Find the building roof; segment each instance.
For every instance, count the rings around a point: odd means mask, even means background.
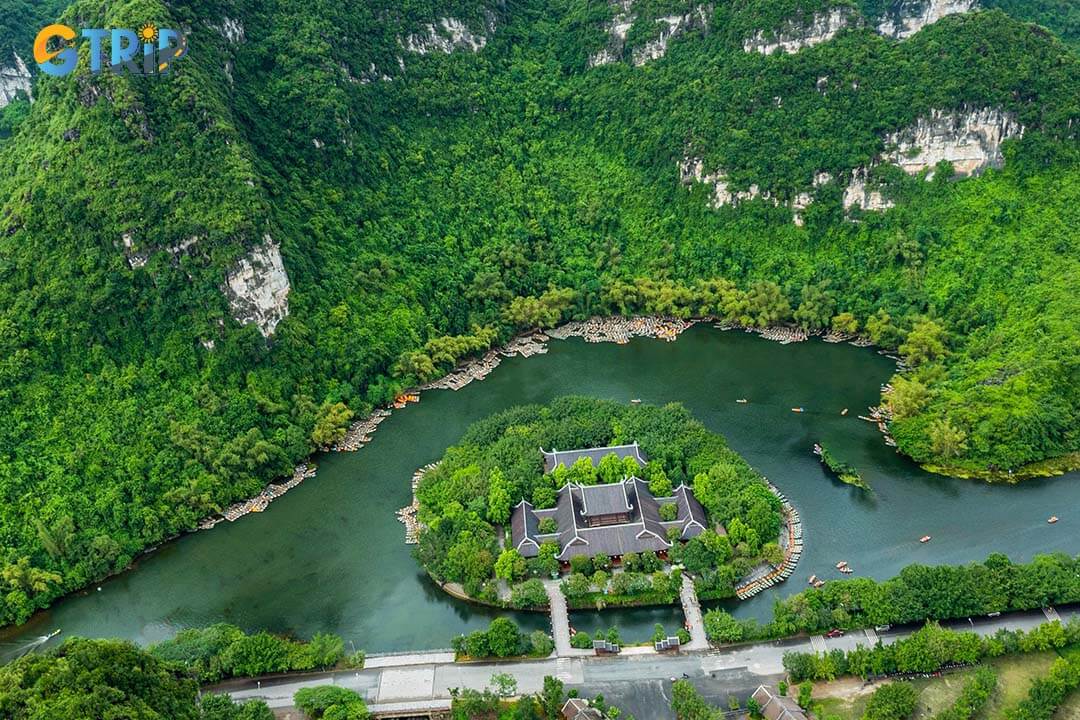
[[[761,709],[761,714],[768,720],[807,720],[807,716],[793,699],[780,695],[764,685],[760,685],[752,696],[758,703]]]
[[[663,551],[673,546],[667,535],[669,528],[679,529],[681,540],[687,540],[701,533],[708,527],[707,514],[688,486],[680,485],[669,498],[655,498],[644,481],[633,476],[620,482],[590,486],[568,483],[558,491],[555,508],[536,509],[525,499],[514,508],[511,518],[511,537],[513,546],[525,557],[536,557],[542,542],[557,542],[560,549],[557,558],[565,562],[578,555],[593,557],[598,555],[621,556],[631,552]],[[626,515],[626,522],[590,527],[588,519],[602,515]],[[546,517],[554,518],[558,533],[547,535],[539,534],[539,520]],[[678,510],[676,520],[662,521],[659,510],[661,504],[675,504]],[[637,448],[633,445],[622,448]]]
[[[582,504],[581,514],[586,517],[593,517],[602,515],[623,514],[632,511],[625,483],[604,484],[592,486],[582,486],[580,490]]]
[[[598,709],[590,707],[586,701],[580,698],[570,698],[564,703],[561,713],[565,720],[603,720],[603,715]]]
[[[550,473],[560,464],[570,467],[578,460],[583,457],[588,457],[594,466],[598,466],[601,459],[610,454],[614,454],[621,459],[628,457],[634,458],[640,466],[644,466],[647,460],[636,442],[628,445],[624,445],[561,451],[556,450],[548,451],[541,449],[544,461],[544,473]]]

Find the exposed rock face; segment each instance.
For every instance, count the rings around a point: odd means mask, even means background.
[[[279,247],[269,235],[265,235],[261,244],[251,249],[227,274],[225,290],[234,318],[242,324],[255,323],[262,334],[267,337],[271,336],[279,322],[288,315],[288,295],[290,291],[289,279],[284,266]]]
[[[979,0],[902,0],[895,9],[879,20],[877,30],[880,34],[897,39],[906,39],[923,28],[949,15],[969,12],[977,8]]]
[[[712,206],[717,208],[728,205],[735,206],[742,202],[758,199],[770,201],[775,205],[779,205],[779,201],[771,195],[770,191],[762,191],[757,184],[751,184],[747,190],[735,191],[731,190],[725,174],[719,170],[714,173],[705,173],[703,161],[699,158],[685,158],[679,165],[681,181],[685,184],[689,185],[695,182],[713,186],[713,196],[710,202]]]
[[[429,24],[425,26],[425,32],[411,34],[400,43],[408,51],[420,54],[427,54],[434,52],[451,53],[459,48],[476,53],[487,45],[487,35],[473,33],[461,20],[449,17],[439,18],[438,24]],[[488,34],[493,33],[495,29],[494,15],[488,15],[486,29]]]
[[[633,0],[619,0],[611,4],[617,11],[606,29],[609,39],[607,46],[590,57],[589,62],[589,68],[620,61],[628,33],[636,19],[636,15],[632,12]]]
[[[794,53],[800,50],[826,41],[834,37],[838,32],[851,24],[854,18],[853,12],[847,7],[834,7],[826,13],[815,14],[808,26],[791,21],[770,33],[760,30],[751,37],[744,40],[743,47],[745,52],[757,52],[768,55],[779,49],[786,53]]]
[[[865,168],[857,168],[852,171],[852,175],[849,184],[845,189],[843,203],[846,209],[858,207],[864,210],[877,211],[893,207],[893,203],[889,200],[885,199],[879,187],[873,186],[869,180],[869,170]]]
[[[0,110],[17,98],[18,93],[22,92],[31,98],[32,80],[29,70],[17,52],[13,54],[11,65],[0,66]]]
[[[988,167],[1001,167],[1005,162],[1000,148],[1003,141],[1013,137],[1022,137],[1024,128],[1013,115],[998,108],[965,108],[958,111],[933,110],[928,117],[919,118],[914,125],[885,137],[886,147],[892,149],[884,156],[888,161],[898,165],[911,175],[934,167],[939,161],[946,160],[952,163],[957,174],[966,176],[980,173]]]
[[[661,26],[658,36],[639,47],[631,49],[631,58],[634,66],[640,66],[665,55],[670,41],[693,28],[705,28],[708,23],[709,7],[699,5],[684,15],[672,15],[656,18],[655,22]],[[605,29],[609,37],[607,45],[589,58],[589,68],[620,61],[624,53],[627,36],[637,17],[633,10],[634,0],[617,0],[611,4],[616,13]]]
[[[238,19],[231,18],[226,16],[222,18],[221,25],[211,26],[216,30],[229,42],[235,44],[243,43],[245,40],[245,30],[242,22]]]

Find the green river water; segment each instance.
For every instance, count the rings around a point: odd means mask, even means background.
[[[417,569],[394,511],[410,502],[410,478],[415,469],[438,458],[473,421],[518,403],[541,402],[569,393],[652,403],[680,402],[785,492],[801,513],[806,546],[802,561],[790,581],[746,602],[725,604],[736,615],[768,619],[774,598],[803,590],[808,576],[839,577],[834,563],[847,559],[858,575],[887,578],[911,562],[961,564],[1000,550],[1019,562],[1048,551],[1080,552],[1080,542],[1068,510],[1080,506],[1079,475],[998,487],[929,475],[885,446],[875,427],[855,417],[877,402],[880,384],[889,378],[894,365],[871,350],[814,341],[784,346],[751,335],[698,326],[673,343],[640,338],[625,346],[554,340],[547,355],[506,360],[489,378],[458,391],[434,391],[382,423],[372,442],[358,452],[320,456],[318,474],[260,513],[179,539],[142,558],[132,570],[60,602],[19,628],[0,631],[0,652],[60,627],[65,635],[120,637],[146,643],[166,638],[179,629],[222,621],[308,637],[319,630],[337,633],[369,652],[447,647],[452,636],[486,625],[496,613],[447,597]],[[626,641],[646,639],[656,621],[672,629],[683,622],[680,608],[643,608],[572,614],[573,625],[586,630],[617,625]],[[810,450],[819,441],[859,470],[875,491],[869,495],[828,477]],[[548,627],[545,614],[512,613],[525,630]],[[1063,520],[1052,527],[1045,519],[1055,513]],[[934,539],[923,546],[917,538],[928,533]]]

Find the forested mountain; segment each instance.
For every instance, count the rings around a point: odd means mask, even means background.
[[[74,27],[138,27],[145,22],[188,29],[189,52],[166,78],[87,74],[85,46],[75,76],[34,78],[32,107],[19,89],[0,114],[0,622],[20,621],[56,596],[126,564],[136,552],[261,486],[339,432],[351,416],[452,365],[456,357],[526,327],[611,311],[715,314],[748,324],[791,323],[864,330],[880,345],[899,348],[913,367],[890,398],[896,439],[905,454],[951,472],[1004,474],[1080,452],[1080,239],[1080,147],[1080,58],[1039,21],[1075,40],[1075,12],[1068,2],[992,0],[1006,12],[956,0],[851,3],[832,0],[628,0],[612,5],[596,0],[367,0],[219,0],[98,2],[77,0],[61,16]],[[0,0],[0,68],[16,67],[3,48],[27,61],[44,4]]]

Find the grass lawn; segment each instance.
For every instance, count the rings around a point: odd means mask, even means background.
[[[998,685],[994,695],[977,720],[997,720],[1003,717],[1005,709],[1014,705],[1026,697],[1032,680],[1044,675],[1058,655],[1052,652],[1046,652],[997,658],[990,663],[998,675]],[[837,717],[841,720],[859,720],[862,716],[869,698],[876,686],[865,686],[861,680],[847,678],[829,683],[815,684],[814,699],[820,703],[818,718]],[[912,683],[920,694],[912,720],[928,720],[951,705],[973,672],[969,670],[950,674],[940,678],[916,680]],[[1054,720],[1080,720],[1080,693],[1074,693],[1056,714]]]

